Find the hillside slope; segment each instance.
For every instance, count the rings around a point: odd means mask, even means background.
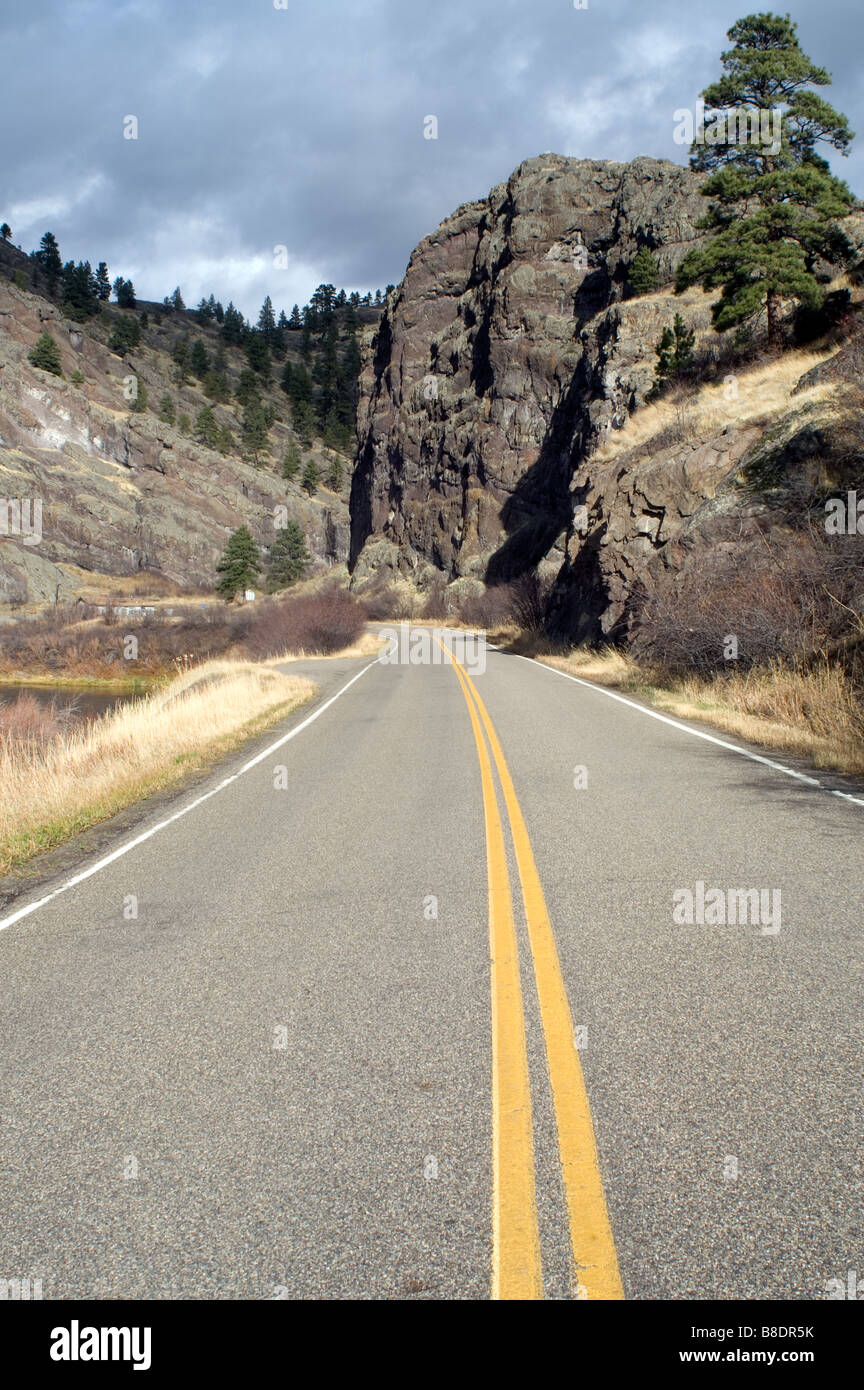
[[[139,302],[136,312],[105,304],[98,316],[77,324],[66,317],[60,304],[14,284],[15,270],[29,272],[29,259],[4,242],[0,258],[0,498],[42,500],[42,540],[33,546],[11,533],[0,538],[0,606],[104,594],[119,581],[135,580],[141,594],[169,586],[185,590],[213,588],[215,565],[231,530],[246,522],[261,547],[268,548],[274,538],[274,507],[283,505],[304,530],[308,548],[321,569],[346,558],[348,547],[347,492],[351,461],[341,459],[344,485],[336,492],[321,484],[313,496],[280,475],[281,462],[294,436],[288,399],[278,386],[280,363],[261,393],[278,413],[270,434],[270,452],[261,455],[258,466],[241,456],[239,403],[213,404],[194,376],[180,384],[171,353],[177,338],[201,339],[212,356],[219,342],[218,327],[192,311],[168,312],[163,305]],[[197,415],[206,405],[232,432],[236,446],[223,455],[194,438]],[[26,357],[43,330],[49,331],[61,350],[63,378],[32,367]],[[125,316],[145,317],[140,345],[122,356],[108,348],[114,324]],[[135,414],[124,396],[124,383],[134,373],[147,389],[148,409]],[[233,391],[246,362],[242,349],[227,347],[227,374]],[[318,443],[301,451],[315,459],[323,478],[335,454]],[[171,396],[178,424],[167,424],[157,413],[163,394]],[[298,349],[289,346],[289,359],[299,361]]]

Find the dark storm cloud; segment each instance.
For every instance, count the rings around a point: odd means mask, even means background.
[[[278,307],[305,300],[319,280],[364,289],[399,280],[414,244],[460,203],[483,195],[526,157],[551,150],[580,157],[628,159],[644,153],[686,162],[686,151],[673,142],[673,113],[716,76],[727,27],[750,8],[741,0],[589,0],[589,9],[575,9],[572,0],[333,0],[276,7],[272,0],[197,0],[181,7],[158,0],[50,0],[0,19],[4,70],[3,181],[1,215],[11,222],[15,241],[29,251],[47,226],[56,232],[64,255],[108,260],[112,273],[130,274],[143,297],[160,298],[179,281],[189,302],[211,291],[253,313],[269,291]],[[783,2],[797,21],[803,48],[835,74],[829,98],[859,128],[864,127],[864,87],[859,60],[862,23],[853,0],[824,0],[818,5]],[[864,132],[861,151],[834,166],[858,193],[864,189]],[[137,116],[139,139],[123,139],[123,118]],[[437,116],[439,139],[423,139],[423,118]],[[288,268],[274,268],[273,247],[288,247]]]

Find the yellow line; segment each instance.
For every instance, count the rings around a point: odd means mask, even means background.
[[[517,943],[503,833],[489,757],[478,719],[466,687],[461,683],[471,720],[480,766],[484,808],[489,896],[492,1022],[493,1253],[492,1298],[504,1300],[534,1300],[543,1298],[542,1275],[535,1189],[531,1099]]]
[[[556,1115],[561,1163],[570,1223],[572,1249],[578,1280],[586,1298],[597,1300],[621,1300],[624,1295],[604,1193],[586,1087],[574,1035],[573,1024],[554,937],[525,822],[496,731],[471,678],[450,653],[452,662],[472,693],[489,740],[502,788],[511,826],[534,965],[536,983],[546,1045],[547,1062]]]

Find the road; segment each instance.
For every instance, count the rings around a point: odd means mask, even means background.
[[[863,1269],[861,1065],[863,806],[723,746],[724,742],[516,656],[490,651],[482,674],[456,639],[456,660],[417,665],[334,659],[291,666],[319,681],[319,697],[245,753],[150,817],[76,884],[60,876],[14,904],[0,924],[4,1072],[0,1108],[0,1278],[42,1278],[43,1298],[304,1299],[824,1299],[829,1281]],[[737,925],[677,921],[697,887],[766,891],[764,917]]]

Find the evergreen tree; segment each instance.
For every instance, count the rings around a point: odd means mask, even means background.
[[[232,600],[238,592],[243,592],[255,584],[261,571],[259,550],[248,528],[244,524],[230,536],[222,556],[216,567],[217,574],[220,576],[216,587],[219,594],[228,601]]]
[[[162,421],[171,425],[175,424],[176,416],[176,412],[173,399],[169,392],[164,392],[160,399],[159,408],[159,416]]]
[[[102,302],[106,302],[110,299],[111,289],[111,283],[109,277],[108,268],[106,262],[99,262],[97,269],[96,278],[98,299]]]
[[[245,322],[241,313],[234,306],[230,301],[224,313],[221,331],[224,342],[229,345],[238,346],[242,345],[245,337]]]
[[[190,352],[188,335],[184,334],[176,339],[172,351],[172,357],[176,367],[176,380],[181,384],[188,379],[190,368]]]
[[[293,410],[293,424],[303,446],[308,448],[314,439],[316,426],[316,416],[314,407],[310,401],[305,399],[299,401]]]
[[[227,424],[220,422],[218,428],[218,434],[215,447],[220,454],[226,455],[232,453],[235,447],[235,439],[230,429]]]
[[[241,372],[235,394],[236,398],[241,405],[245,407],[256,401],[260,401],[260,388],[258,379],[253,371],[245,367]]]
[[[227,374],[214,367],[207,372],[203,380],[203,389],[208,398],[218,403],[226,403],[230,400],[231,392],[230,384]]]
[[[121,356],[139,346],[141,336],[139,321],[133,316],[121,315],[114,322],[112,333],[108,346],[111,352]]]
[[[41,237],[39,250],[32,255],[47,279],[49,292],[53,294],[62,273],[63,268],[58,243],[53,233],[47,232]]]
[[[246,350],[247,361],[252,370],[259,374],[264,381],[269,381],[271,373],[271,358],[267,343],[262,333],[257,329],[251,331],[248,338]]]
[[[301,456],[298,446],[292,441],[288,446],[282,466],[282,477],[288,481],[293,481],[297,476],[300,470],[301,462]]]
[[[259,457],[262,452],[268,452],[268,441],[270,418],[267,409],[259,399],[253,399],[245,406],[242,423],[242,440],[244,449],[252,458],[257,467],[259,463]]]
[[[288,320],[283,310],[281,310],[271,344],[271,352],[276,359],[281,361],[285,356],[287,348],[287,344]]]
[[[658,362],[655,371],[655,383],[650,394],[656,394],[663,381],[679,379],[692,362],[695,332],[687,327],[680,314],[676,314],[673,327],[665,327],[656,348]]]
[[[56,343],[49,333],[46,331],[41,334],[33,348],[28,355],[28,361],[37,368],[55,375],[62,376],[62,363],[59,349]]]
[[[216,322],[221,325],[224,321],[225,312],[220,301],[216,301],[214,309],[214,315]]]
[[[845,119],[812,89],[830,84],[830,73],[814,64],[800,48],[795,23],[789,18],[763,13],[747,16],[732,26],[727,35],[733,46],[722,55],[723,76],[702,93],[705,104],[719,116],[697,133],[691,151],[691,167],[711,174],[700,191],[712,201],[704,224],[715,234],[705,247],[691,250],[680,265],[676,287],[679,292],[695,282],[707,290],[721,286],[721,296],[711,310],[715,326],[722,331],[766,312],[769,341],[777,342],[781,334],[780,311],[784,298],[813,309],[821,308],[825,293],[815,270],[818,259],[838,266],[851,261],[854,251],[838,223],[856,201],[845,183],[833,176],[816,145],[827,145],[845,155],[853,136]]]
[[[114,282],[113,286],[116,302],[120,307],[133,309],[137,307],[133,283],[121,277],[117,277]]]
[[[206,376],[210,366],[210,359],[206,347],[200,339],[196,339],[192,345],[189,356],[189,365],[192,372],[197,378],[202,379]]]
[[[172,308],[176,311],[183,311],[186,307],[182,297],[180,288],[178,285],[175,289],[170,298]]]
[[[135,377],[136,389],[134,394],[130,403],[130,411],[137,413],[142,413],[146,411],[148,407],[148,393],[145,383],[136,375]]]
[[[70,317],[85,319],[98,313],[99,307],[98,285],[89,262],[74,263],[70,261],[63,266],[62,275],[62,293],[65,310]]]
[[[302,329],[302,319],[301,321],[299,306],[295,303],[292,308],[289,320],[289,328],[294,331]]]
[[[196,437],[207,447],[216,449],[219,441],[219,425],[210,405],[204,407],[199,411],[195,426]]]
[[[327,487],[333,491],[338,492],[341,490],[343,482],[343,470],[341,462],[337,459],[332,459],[329,465],[326,479]]]
[[[8,223],[4,221],[0,227],[0,237],[4,241],[8,241],[11,237],[12,233],[12,229]]]
[[[267,574],[268,586],[272,592],[284,588],[302,578],[310,559],[302,529],[296,521],[290,520],[280,530],[270,550],[267,563]]]
[[[659,267],[656,259],[646,247],[641,247],[631,261],[628,268],[628,281],[630,290],[634,296],[640,296],[652,293],[657,287],[659,283]]]
[[[259,315],[257,329],[269,349],[272,347],[276,328],[276,320],[270,296],[266,297]]]
[[[315,493],[320,481],[319,471],[313,459],[310,457],[304,466],[302,478],[302,486],[310,496]]]

